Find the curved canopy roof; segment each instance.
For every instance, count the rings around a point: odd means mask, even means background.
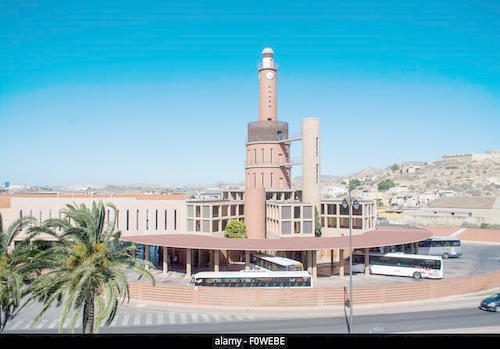
[[[286,251],[300,251],[349,248],[349,236],[333,237],[296,237],[273,239],[242,239],[220,238],[205,235],[187,234],[164,234],[162,235],[146,235],[122,236],[120,240],[150,245],[164,246],[178,248],[204,249],[219,250],[247,250],[254,251],[263,250]],[[413,227],[384,225],[363,234],[352,236],[352,248],[366,248],[397,245],[418,242],[431,237],[433,233],[424,229]]]

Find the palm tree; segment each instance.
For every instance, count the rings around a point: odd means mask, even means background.
[[[29,244],[22,244],[13,249],[14,238],[25,228],[36,224],[36,219],[33,217],[23,217],[13,222],[5,231],[3,229],[2,218],[0,214],[0,309],[0,332],[2,332],[9,321],[15,317],[21,308],[21,301],[24,295],[25,287],[24,287],[29,275],[28,261],[30,256]]]
[[[73,309],[73,316],[70,329],[73,333],[76,322],[81,313],[84,334],[98,332],[101,322],[106,318],[105,326],[111,325],[117,310],[119,297],[130,299],[125,269],[132,270],[149,279],[154,286],[155,280],[148,268],[155,269],[151,263],[131,256],[131,252],[137,249],[135,245],[126,245],[119,242],[121,232],[115,230],[116,216],[116,208],[111,204],[105,204],[114,210],[113,219],[105,225],[105,205],[100,201],[89,209],[83,203],[79,206],[69,205],[61,211],[64,217],[60,219],[50,219],[44,222],[42,230],[58,238],[58,243],[38,253],[32,262],[34,270],[41,269],[46,270],[30,284],[31,299],[44,303],[42,309],[32,323],[33,325],[56,299],[58,307],[63,304],[59,325],[60,332],[71,309]],[[56,234],[57,228],[61,228],[61,234]]]

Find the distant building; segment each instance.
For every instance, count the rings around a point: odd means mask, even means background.
[[[483,224],[494,225],[500,224],[500,198],[494,197],[442,197],[430,202],[428,207],[410,211],[405,211],[403,220],[405,224],[428,225],[460,226],[464,224],[479,225]]]
[[[447,154],[442,156],[442,161],[458,160],[461,161],[477,161],[489,159],[490,160],[500,160],[500,150],[485,150],[487,151],[483,154],[477,153],[471,153],[451,154]]]

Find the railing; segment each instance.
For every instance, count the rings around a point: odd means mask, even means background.
[[[275,167],[288,167],[302,164],[302,159],[300,158],[292,158],[288,161],[284,162],[267,162],[269,161],[261,162],[244,162],[245,168],[254,168]]]

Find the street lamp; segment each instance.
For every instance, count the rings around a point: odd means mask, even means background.
[[[352,283],[352,207],[357,210],[359,207],[359,202],[356,200],[353,201],[351,195],[351,188],[349,188],[349,200],[345,199],[341,202],[344,209],[349,208],[349,264],[350,286],[350,294],[349,298],[350,312],[349,328],[348,329],[350,334],[352,330],[352,325],[353,303],[353,297],[352,292],[353,288]]]

